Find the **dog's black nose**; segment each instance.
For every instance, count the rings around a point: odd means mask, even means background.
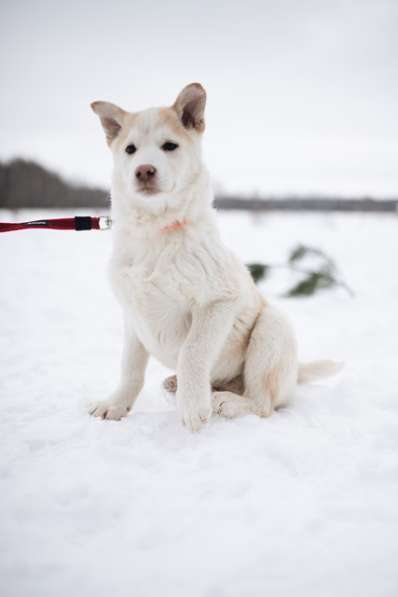
[[[135,175],[137,179],[141,182],[146,182],[153,178],[155,176],[156,172],[156,168],[153,166],[149,164],[145,164],[137,167],[135,171]]]

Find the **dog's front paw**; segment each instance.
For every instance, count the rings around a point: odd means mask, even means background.
[[[114,420],[120,420],[128,415],[130,408],[128,404],[124,401],[117,401],[113,399],[101,401],[94,403],[92,403],[89,408],[89,412],[92,416],[99,417],[103,419]]]
[[[208,400],[198,400],[198,401],[183,399],[177,395],[177,405],[179,414],[183,424],[192,432],[196,432],[200,430],[203,425],[207,423],[212,413],[210,396]]]

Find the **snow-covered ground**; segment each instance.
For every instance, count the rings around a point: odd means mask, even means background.
[[[151,361],[145,387],[133,413],[120,423],[89,418],[85,407],[91,400],[107,397],[117,382],[121,336],[119,309],[110,292],[105,271],[111,243],[111,233],[31,231],[1,235],[0,346],[1,353],[0,480],[0,592],[2,596],[41,597],[125,597],[303,597],[392,597],[398,594],[398,284],[396,261],[398,253],[398,220],[392,216],[249,215],[224,213],[219,215],[225,239],[245,261],[283,261],[288,249],[300,241],[320,247],[332,255],[357,295],[352,299],[340,288],[308,299],[279,299],[278,290],[285,281],[276,278],[262,284],[262,290],[287,310],[298,331],[302,359],[332,357],[347,362],[339,378],[299,388],[293,404],[264,421],[252,416],[230,422],[215,417],[201,433],[192,436],[180,424],[159,386],[167,371]],[[44,214],[20,212],[17,219],[38,218]],[[0,220],[15,217],[3,210]]]

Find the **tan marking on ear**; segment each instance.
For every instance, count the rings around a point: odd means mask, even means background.
[[[182,124],[176,112],[173,108],[167,107],[159,108],[159,117],[172,131],[175,136],[184,138],[188,140],[191,138],[188,132]]]
[[[100,101],[91,102],[91,108],[99,117],[106,136],[107,144],[110,146],[112,142],[119,134],[125,121],[127,113],[116,105],[109,102]]]
[[[200,83],[191,83],[185,87],[178,96],[172,107],[176,112],[185,129],[194,129],[198,132],[203,132],[205,128],[204,113],[206,102],[206,92]]]

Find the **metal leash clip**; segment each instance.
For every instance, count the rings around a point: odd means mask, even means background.
[[[107,230],[111,228],[112,226],[112,221],[110,217],[108,216],[100,216],[98,220],[100,230]]]

